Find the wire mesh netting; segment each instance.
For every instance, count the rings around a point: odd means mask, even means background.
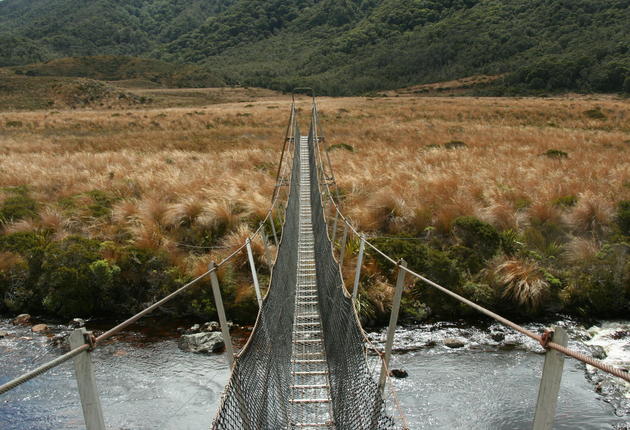
[[[359,322],[351,298],[346,292],[338,264],[333,255],[332,244],[329,238],[322,203],[318,175],[314,173],[318,171],[316,151],[317,141],[312,123],[309,135],[309,142],[311,173],[311,198],[313,231],[315,242],[317,282],[325,345],[328,363],[334,421],[336,429],[395,429],[394,421],[385,414],[385,405],[377,385],[371,376],[366,359],[365,345]]]
[[[332,246],[328,236],[321,200],[315,149],[317,143],[312,125],[308,138],[308,150],[301,153],[308,158],[302,166],[302,176],[311,180],[307,187],[300,187],[300,132],[295,124],[293,159],[289,194],[283,229],[276,262],[273,268],[269,291],[263,302],[256,324],[248,342],[236,360],[212,429],[285,429],[317,427],[354,430],[395,429],[393,420],[387,416],[380,392],[368,369],[362,332],[351,299],[345,291],[338,264],[333,257]],[[300,228],[302,228],[301,244],[310,243],[314,257],[316,297],[319,305],[300,316],[299,301],[311,300],[311,278],[300,279],[309,273],[308,259],[300,245]],[[327,411],[318,424],[314,424],[312,413],[299,413],[310,417],[306,423],[293,415],[306,409],[297,406],[302,404],[324,403]],[[293,398],[296,394],[296,385],[301,390],[328,388],[321,392],[329,392],[329,398]],[[313,352],[294,348],[306,348],[309,342],[314,343],[323,336],[324,352]],[[320,374],[327,375],[319,382],[296,380],[296,376]],[[320,360],[313,356],[317,353],[326,358],[323,368],[311,369],[303,366],[315,366]],[[314,321],[301,319],[314,318],[322,333],[315,333]],[[308,215],[308,230],[304,230],[304,214]],[[303,206],[310,203],[310,208],[300,210],[300,192]],[[304,167],[309,167],[310,175],[304,173]],[[296,361],[302,366],[296,371]],[[299,332],[294,332],[295,327],[301,327]],[[309,406],[311,411],[318,409],[314,406]],[[296,298],[296,285],[300,291]]]

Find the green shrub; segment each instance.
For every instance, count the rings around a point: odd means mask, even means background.
[[[616,220],[623,235],[630,236],[630,200],[627,200],[619,202]]]
[[[455,149],[464,148],[468,146],[465,142],[457,140],[453,140],[444,144],[444,147],[447,149]]]
[[[99,252],[100,242],[76,236],[71,236],[59,242],[52,242],[46,247],[42,263],[42,274],[38,282],[43,294],[43,307],[50,313],[65,317],[76,316],[91,316],[97,311],[98,307],[99,290],[102,273],[94,263],[101,259]],[[91,271],[94,267],[96,272]]]
[[[0,252],[0,313],[4,312],[19,313],[28,307],[28,303],[32,300],[33,292],[28,286],[28,278],[29,274],[28,265],[25,259],[17,253],[5,252]]]
[[[568,153],[565,152],[557,149],[550,149],[545,152],[541,155],[557,160],[568,159]]]
[[[0,222],[6,222],[15,221],[26,218],[37,217],[37,210],[38,206],[35,200],[30,197],[27,190],[21,187],[9,190],[14,194],[3,201],[0,207]]]
[[[391,238],[383,238],[374,240],[375,245],[385,253],[396,259],[404,258],[409,268],[431,280],[451,290],[458,291],[461,279],[457,264],[447,253],[430,247],[416,241],[405,240],[401,236],[401,239]],[[419,280],[412,286],[412,292],[415,297],[430,308],[433,313],[444,316],[452,316],[456,313],[457,305],[455,301],[436,289]],[[393,285],[397,272],[396,267],[379,255],[374,255],[384,272],[388,274]]]
[[[350,152],[355,152],[355,151],[354,147],[348,144],[344,143],[337,143],[339,144],[334,144],[328,147],[326,150],[328,152],[338,149],[341,149],[346,150]]]
[[[584,115],[588,117],[589,118],[594,119],[603,120],[607,118],[605,114],[603,113],[599,107],[596,108],[584,111]]]
[[[562,196],[557,198],[553,201],[553,205],[555,206],[564,207],[573,207],[577,203],[578,199],[575,195],[568,195],[566,196]]]
[[[495,228],[489,224],[471,216],[465,216],[455,219],[453,226],[453,233],[457,239],[461,242],[463,246],[467,247],[476,251],[483,259],[487,259],[493,257],[499,249],[501,242],[501,237]]]
[[[561,296],[568,312],[591,317],[626,317],[630,312],[630,248],[627,244],[605,245],[597,258],[577,267],[570,272],[568,286],[563,289]]]

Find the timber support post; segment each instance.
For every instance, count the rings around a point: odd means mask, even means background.
[[[364,238],[360,235],[360,244],[355,275],[354,285],[353,286],[352,298],[353,304],[357,298],[359,282],[361,273],[363,259],[365,246]]]
[[[234,354],[228,325],[221,295],[217,274],[217,267],[215,262],[213,261],[209,266],[212,288],[222,333],[224,340],[228,364],[231,369],[234,359]]]
[[[276,247],[278,247],[278,240],[276,231],[274,218],[273,213],[273,209],[272,209],[269,220],[270,222],[273,235],[274,239],[274,244],[275,242]]]
[[[254,284],[255,291],[259,308],[262,307],[262,299],[258,279],[257,273],[251,245],[251,238],[247,238],[246,243],[246,247]]]
[[[87,350],[74,357],[74,364],[75,372],[86,428],[88,430],[105,430],[104,419],[100,400],[96,386],[94,373],[91,358],[91,352]],[[94,344],[88,340],[93,339],[93,335],[84,328],[80,328],[73,331],[69,337],[69,341],[71,349],[75,349],[82,346],[87,343]]]
[[[403,269],[407,267],[405,260],[401,259],[398,266],[398,274],[392,305],[389,324],[387,334],[385,349],[385,354],[382,365],[378,388],[379,388],[381,395],[383,394],[389,369],[389,364],[397,322],[404,285],[406,271]]]
[[[564,363],[564,356],[561,352],[551,349],[546,350],[542,376],[538,395],[533,427],[534,430],[551,430],[553,426]],[[566,331],[561,327],[555,326],[550,338],[553,342],[566,347],[567,346],[568,338]]]
[[[344,229],[342,237],[342,241],[340,251],[339,264],[341,271],[343,268],[343,263],[345,255],[346,246],[348,233],[348,225],[344,223]]]

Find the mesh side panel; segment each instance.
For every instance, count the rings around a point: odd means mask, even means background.
[[[297,265],[299,162],[299,147],[296,143],[294,151],[290,190],[277,260],[273,268],[269,291],[264,300],[253,331],[248,342],[237,359],[231,376],[223,396],[222,403],[212,426],[213,429],[287,429],[289,425],[289,407],[291,375],[291,367],[290,363]],[[299,131],[296,126],[295,142],[299,141]]]
[[[314,147],[313,124],[309,136],[309,152],[311,171],[311,192],[312,220],[315,243],[317,283],[325,346],[328,363],[334,421],[337,429],[357,430],[392,429],[396,428],[393,420],[385,414],[385,406],[376,383],[371,377],[365,357],[365,348],[360,326],[351,299],[346,292],[337,262],[334,258],[324,216],[318,178],[316,156]]]

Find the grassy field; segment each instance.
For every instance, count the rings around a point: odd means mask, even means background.
[[[407,258],[421,270],[482,303],[507,312],[567,311],[577,313],[625,312],[630,302],[630,270],[624,201],[630,200],[630,112],[628,101],[611,97],[509,98],[401,97],[319,99],[320,115],[343,200],[342,207],[361,230],[371,233],[386,250]],[[273,187],[289,106],[288,98],[265,90],[245,89],[173,90],[127,89],[155,103],[107,109],[0,111],[0,203],[4,260],[0,265],[0,293],[4,287],[5,307],[12,311],[43,305],[48,313],[73,314],[52,286],[59,275],[53,267],[77,265],[77,277],[92,285],[108,281],[111,289],[101,293],[113,300],[128,300],[123,287],[139,280],[141,269],[133,261],[148,253],[156,260],[155,270],[167,271],[133,298],[137,303],[175,287],[235,246],[265,214]],[[380,261],[368,259],[361,301],[365,318],[375,321],[386,311],[392,277]],[[241,320],[250,320],[256,307],[243,260],[222,273]],[[409,316],[459,314],[452,303],[441,304],[419,285],[411,286],[406,305]],[[80,245],[92,253],[82,261],[59,257],[77,235],[91,242]],[[18,235],[27,236],[42,249],[35,280],[32,246],[15,245]],[[193,298],[195,312],[212,312],[212,304],[200,292]],[[299,99],[301,126],[307,130],[310,100]],[[352,277],[354,259],[348,255],[345,276]],[[82,270],[80,264],[94,265],[97,260],[107,268]],[[34,296],[23,291],[29,283],[42,290]],[[106,306],[95,302],[93,312],[106,312]],[[258,243],[256,255],[263,266],[262,244]]]

